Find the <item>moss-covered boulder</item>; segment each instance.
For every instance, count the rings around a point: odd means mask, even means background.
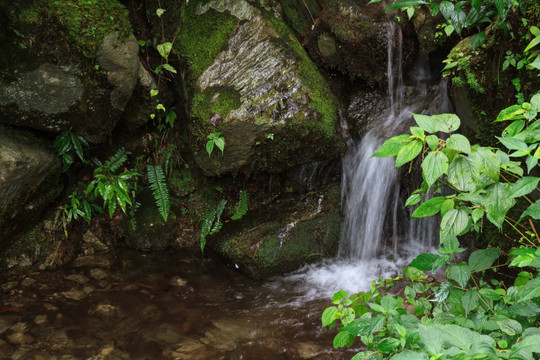
[[[67,1],[38,0],[15,2],[0,2],[0,15],[3,20],[0,26],[0,45],[3,49],[0,56],[0,122],[57,133],[71,130],[93,142],[102,142],[111,132],[121,115],[135,87],[139,73],[138,44],[132,33],[126,8],[117,1],[87,1],[79,0]]]
[[[35,139],[24,134],[0,126],[0,235],[0,249],[7,246],[12,237],[32,226],[38,219],[45,207],[50,204],[61,191],[60,176],[61,170],[60,161],[54,153]]]
[[[193,97],[190,106],[192,147],[197,163],[207,175],[212,175],[243,171],[278,172],[296,165],[324,159],[338,158],[344,146],[338,134],[338,103],[325,80],[288,27],[270,12],[255,7],[244,0],[214,1],[193,0],[183,7],[179,16],[181,25],[173,51],[187,61]],[[205,148],[209,134],[220,132],[225,140],[225,149],[223,154],[216,149],[210,157]]]
[[[340,188],[337,184],[327,188],[323,191],[310,193],[302,197],[291,198],[276,202],[264,209],[248,215],[241,225],[233,224],[224,227],[218,234],[219,238],[211,238],[208,244],[242,271],[249,276],[258,279],[284,274],[295,270],[306,264],[318,261],[324,258],[331,257],[336,253],[341,231],[341,219],[339,202],[340,198]]]

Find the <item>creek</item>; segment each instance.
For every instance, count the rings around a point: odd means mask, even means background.
[[[401,69],[401,46],[399,29],[391,25],[388,36],[398,42],[389,41],[388,50],[389,105],[387,110],[360,141],[349,140],[349,151],[343,161],[342,200],[345,217],[338,256],[334,259],[306,267],[291,275],[262,282],[251,280],[217,260],[187,251],[180,252],[140,253],[125,249],[116,249],[105,254],[85,256],[76,259],[73,264],[58,271],[0,275],[0,359],[60,359],[64,360],[85,359],[319,359],[349,359],[360,349],[332,349],[332,341],[336,330],[321,329],[320,316],[325,307],[329,306],[332,294],[339,290],[353,292],[366,289],[374,278],[392,276],[418,253],[430,250],[436,237],[438,224],[431,221],[409,221],[410,213],[402,207],[412,188],[403,186],[400,172],[393,169],[393,160],[372,158],[371,154],[389,137],[406,129],[410,124],[410,112],[444,112],[449,110],[444,85],[431,78],[421,60],[405,78]]]

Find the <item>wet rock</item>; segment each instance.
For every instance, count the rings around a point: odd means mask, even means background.
[[[83,236],[83,242],[87,245],[85,248],[85,255],[93,254],[96,251],[102,251],[108,249],[107,245],[104,244],[94,233],[89,230],[87,230]]]
[[[110,275],[110,273],[100,268],[90,269],[90,276],[94,279],[99,280],[103,280],[109,277]]]
[[[197,163],[208,176],[254,170],[275,173],[296,165],[319,160],[338,158],[344,148],[336,129],[338,125],[338,103],[327,83],[283,21],[262,13],[259,9],[242,0],[227,1],[191,2],[187,6],[184,26],[180,31],[174,51],[190,60],[201,54],[208,58],[206,41],[200,41],[191,48],[186,45],[193,32],[197,31],[200,23],[218,20],[220,25],[208,30],[209,34],[201,34],[201,38],[212,38],[219,31],[230,35],[222,44],[223,51],[217,52],[209,65],[195,64],[189,68],[194,81],[195,92],[190,112],[194,120],[191,131],[195,135],[192,147]],[[227,143],[223,155],[216,149],[210,157],[205,149],[207,135],[219,131]],[[223,120],[215,128],[210,121],[217,114]],[[227,26],[226,30],[219,28]]]
[[[12,359],[12,357],[10,357],[10,355],[12,351],[12,346],[2,339],[0,339],[0,354],[6,358],[7,359]]]
[[[373,127],[375,121],[380,121],[381,115],[386,112],[389,106],[389,100],[387,95],[379,91],[369,90],[362,90],[352,95],[350,103],[347,108],[347,122],[349,126],[350,134],[357,139],[361,139],[369,129]]]
[[[173,324],[163,324],[146,335],[149,340],[154,340],[168,344],[176,344],[182,340],[182,335],[181,328]]]
[[[85,276],[81,274],[70,274],[72,275],[68,275],[64,276],[64,279],[69,280],[78,284],[82,284],[81,285],[85,284],[89,282],[89,279]]]
[[[118,313],[118,309],[116,306],[109,304],[100,304],[95,308],[94,312],[104,317],[109,318],[114,316]]]
[[[312,359],[324,352],[324,348],[313,343],[307,342],[301,342],[297,344],[296,345],[296,350],[301,359]]]
[[[35,339],[30,335],[26,333],[27,328],[27,324],[19,322],[9,329],[13,332],[5,337],[7,341],[12,344],[17,345],[33,343]]]
[[[42,325],[47,322],[47,315],[43,314],[39,315],[37,315],[34,319],[34,323],[37,325]]]
[[[334,256],[337,249],[341,231],[340,198],[340,189],[338,184],[327,187],[324,193],[310,193],[305,196],[286,198],[249,215],[252,219],[243,226],[224,227],[217,236],[216,241],[209,242],[210,246],[215,246],[218,251],[241,271],[251,277],[261,279],[276,275],[281,275],[295,270],[308,263],[319,261],[326,257]]]
[[[187,283],[187,281],[179,277],[174,277],[170,280],[170,284],[173,286],[180,287],[184,287]]]
[[[18,286],[18,282],[14,281],[10,281],[1,285],[0,287],[4,292],[8,292],[13,289],[17,287]]]
[[[28,287],[36,283],[36,279],[30,278],[31,277],[27,277],[22,281],[21,282],[21,286],[26,287]]]
[[[208,352],[208,347],[204,344],[199,341],[189,338],[182,341],[175,345],[176,349],[172,351],[164,353],[164,355],[180,360],[200,360],[212,358]]]
[[[1,318],[0,319],[0,335],[1,335],[9,329],[9,328],[13,325],[5,319]]]
[[[0,240],[0,250],[8,245],[7,241],[14,235],[28,228],[31,223],[36,222],[42,211],[58,194],[60,190],[59,183],[61,169],[59,159],[51,150],[35,141],[23,137],[19,139],[15,138],[17,133],[12,132],[13,136],[9,136],[1,128],[0,132],[0,232],[3,236]]]
[[[82,289],[80,289],[72,288],[71,290],[62,292],[61,293],[65,298],[77,301],[79,301],[85,298],[89,295],[95,291],[95,290],[96,289],[91,286],[86,286]]]
[[[56,133],[70,131],[83,136],[89,141],[98,143],[104,141],[115,127],[136,84],[139,72],[138,44],[131,32],[127,11],[118,1],[84,3],[74,2],[66,6],[62,3],[52,2],[38,2],[1,4],[7,28],[15,28],[25,35],[17,43],[9,40],[12,36],[0,36],[0,44],[5,51],[0,58],[0,112],[5,115],[0,119],[2,123]],[[84,12],[84,26],[80,25]]]
[[[245,319],[223,319],[212,321],[214,327],[206,332],[204,337],[200,339],[201,342],[222,351],[229,351],[233,350],[238,346],[239,340],[247,340],[259,338],[264,334],[264,329],[262,329],[253,324],[249,326],[250,323]]]
[[[83,267],[89,267],[96,268],[109,269],[112,263],[111,260],[102,254],[98,255],[90,255],[77,257],[73,262],[73,266],[78,268]]]

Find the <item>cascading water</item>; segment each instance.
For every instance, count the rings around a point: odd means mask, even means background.
[[[431,249],[438,233],[438,224],[431,219],[410,219],[410,211],[404,208],[404,202],[414,188],[404,186],[403,178],[408,169],[394,169],[394,158],[375,158],[371,155],[389,138],[401,133],[406,133],[412,121],[411,113],[440,113],[450,111],[445,84],[433,82],[425,59],[419,59],[404,81],[401,65],[401,31],[397,23],[388,23],[388,105],[361,140],[349,139],[348,152],[343,160],[342,197],[344,220],[341,239],[337,258],[319,265],[310,266],[288,277],[287,281],[303,283],[303,294],[299,297],[306,300],[323,297],[328,299],[337,290],[345,290],[351,293],[367,289],[373,279],[394,275],[416,255]],[[410,177],[420,178],[420,171]],[[277,290],[280,285],[274,284]]]

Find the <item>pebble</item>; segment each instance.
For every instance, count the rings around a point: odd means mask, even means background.
[[[74,274],[70,275],[67,275],[63,277],[68,280],[69,280],[82,285],[87,283],[89,280],[87,277],[81,274]]]
[[[106,271],[100,268],[95,268],[90,270],[90,276],[94,279],[99,280],[103,280],[109,277],[109,273]]]

